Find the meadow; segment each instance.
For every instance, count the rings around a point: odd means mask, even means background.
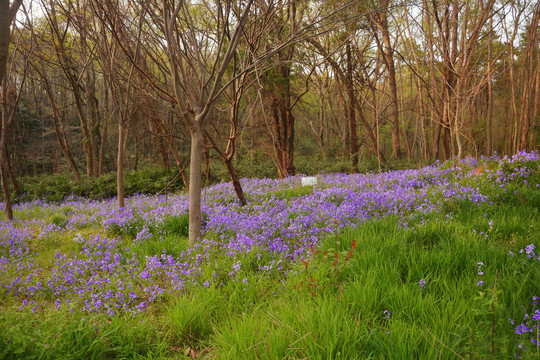
[[[191,248],[187,243],[188,201],[185,194],[131,195],[123,209],[117,209],[115,199],[97,200],[73,197],[56,202],[35,201],[14,205],[15,220],[0,222],[0,359],[11,359],[463,359],[540,358],[540,254],[540,154],[532,152],[506,157],[454,160],[417,169],[365,174],[321,174],[315,186],[302,187],[300,175],[283,179],[242,179],[248,204],[240,207],[230,184],[222,183],[203,189],[203,238]]]

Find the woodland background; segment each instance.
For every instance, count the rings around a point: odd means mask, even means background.
[[[540,5],[534,1],[418,1],[333,1],[286,0],[212,1],[36,0],[22,3],[10,29],[9,55],[2,87],[2,167],[6,185],[20,195],[21,180],[44,174],[71,173],[66,177],[81,182],[116,172],[119,198],[124,196],[123,170],[152,169],[164,172],[168,182],[178,172],[175,186],[189,187],[190,173],[202,172],[207,182],[250,176],[285,177],[292,174],[331,171],[353,172],[420,165],[455,157],[506,154],[537,149],[540,132],[540,89],[539,36]]]

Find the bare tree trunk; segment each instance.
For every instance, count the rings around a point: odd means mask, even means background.
[[[487,133],[487,156],[491,156],[493,153],[493,137],[492,133],[493,115],[493,96],[492,73],[492,53],[493,31],[493,20],[491,17],[490,23],[488,46],[487,77],[488,84],[487,105],[487,117],[486,121]]]
[[[233,186],[233,188],[239,200],[241,206],[245,206],[247,202],[237,174],[235,168],[232,163],[232,159],[227,160],[225,164],[230,175],[231,182]]]
[[[208,147],[205,141],[204,136],[203,139],[203,148],[204,146],[203,155],[205,167],[205,184],[206,186],[210,185],[211,181],[211,176],[210,155]]]
[[[522,66],[523,82],[524,84],[521,102],[520,117],[520,138],[518,142],[518,150],[526,149],[528,141],[530,125],[531,125],[531,106],[534,88],[535,88],[534,63],[534,55],[537,54],[537,31],[540,20],[540,3],[537,3],[535,7],[533,18],[530,25],[529,36],[525,56],[524,63]]]
[[[245,206],[247,202],[236,171],[232,161],[234,157],[235,151],[235,144],[234,146],[235,135],[231,135],[228,144],[227,149],[224,153],[217,143],[209,134],[205,132],[205,135],[212,145],[212,146],[216,151],[225,165],[229,173],[231,182],[234,190],[239,200],[241,206]],[[231,128],[231,133],[235,134],[235,129]]]
[[[9,189],[9,185],[5,169],[5,166],[2,166],[0,170],[1,181],[3,198],[4,206],[4,211],[5,219],[8,220],[12,220],[13,218],[13,212],[12,208],[11,197]]]
[[[12,23],[19,8],[22,3],[22,0],[14,0],[10,6],[9,0],[2,0],[0,3],[0,83],[1,85],[5,75],[8,58],[9,50],[9,45],[11,38],[10,28]]]
[[[100,176],[99,157],[99,151],[102,139],[100,128],[101,121],[98,109],[99,104],[96,97],[95,80],[95,76],[93,66],[89,66],[85,71],[85,90],[86,118],[88,122],[90,135],[91,147],[93,152],[93,172],[95,176]]]
[[[98,173],[102,175],[104,171],[105,155],[105,148],[107,140],[108,130],[109,124],[109,120],[107,116],[105,116],[103,120],[104,123],[101,135],[101,140],[99,150],[99,158]]]
[[[12,220],[13,216],[10,192],[8,178],[8,169],[9,165],[7,161],[7,147],[8,117],[8,109],[7,82],[5,78],[2,82],[1,95],[1,122],[0,145],[0,172],[3,197],[5,218],[8,220]]]
[[[13,219],[13,215],[9,190],[9,186],[6,171],[7,173],[9,165],[7,161],[7,138],[8,118],[7,95],[7,83],[5,80],[5,75],[9,52],[9,45],[11,37],[10,28],[12,23],[19,8],[23,0],[14,0],[10,7],[9,0],[4,0],[0,2],[0,84],[2,84],[2,102],[1,107],[2,111],[1,118],[0,151],[0,172],[1,182],[4,200],[4,207],[5,217],[8,221]]]
[[[293,54],[280,54],[279,57],[283,64],[278,65],[279,79],[273,80],[270,85],[273,89],[266,92],[271,103],[270,108],[271,117],[275,136],[274,149],[277,159],[276,163],[279,177],[284,178],[296,173],[294,166],[294,149],[295,127],[295,118],[292,113],[291,100],[291,80],[290,76],[291,70],[290,60]]]
[[[529,144],[530,149],[534,148],[536,141],[536,135],[539,130],[540,132],[540,53],[538,48],[537,50],[537,56],[536,73],[535,92],[532,121],[533,121],[533,129],[537,130],[530,133]]]
[[[355,105],[356,97],[354,89],[353,78],[353,72],[354,72],[352,60],[350,39],[348,40],[346,46],[347,75],[347,90],[349,98],[348,105],[348,114],[350,130],[350,151],[349,155],[351,163],[351,168],[354,173],[358,172],[358,141],[356,117],[356,112]]]
[[[388,72],[388,80],[390,88],[390,98],[392,109],[392,141],[394,156],[397,160],[401,157],[399,125],[399,108],[397,90],[396,71],[393,56],[394,51],[391,42],[387,15],[389,4],[389,0],[382,0],[379,10],[373,17],[377,26],[381,32],[383,41],[381,45],[376,29],[374,32],[375,38],[381,53],[382,53],[384,62]]]
[[[201,191],[202,183],[201,179],[202,167],[202,157],[204,148],[203,143],[203,131],[199,119],[195,119],[190,127],[191,141],[190,174],[189,185],[189,235],[190,243],[192,244],[201,238]]]
[[[117,159],[117,203],[119,208],[125,208],[125,199],[124,176],[124,171],[125,151],[127,136],[127,130],[125,127],[123,119],[120,119],[119,122],[118,148]]]

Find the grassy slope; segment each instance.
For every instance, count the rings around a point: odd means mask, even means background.
[[[540,263],[518,252],[531,243],[540,246],[540,192],[533,186],[513,185],[505,199],[499,197],[494,205],[474,205],[464,202],[447,203],[443,212],[419,218],[402,219],[390,218],[374,220],[325,240],[308,262],[300,263],[286,280],[263,278],[245,265],[240,275],[246,282],[227,282],[224,287],[192,290],[179,298],[165,297],[161,304],[135,318],[127,316],[111,319],[103,315],[91,315],[64,310],[46,309],[35,315],[27,308],[17,312],[17,306],[3,303],[0,317],[0,339],[0,359],[59,358],[86,359],[129,358],[184,358],[241,359],[307,358],[312,359],[425,359],[448,358],[510,358],[516,353],[531,358],[538,356],[534,344],[526,340],[527,353],[517,347],[525,337],[515,334],[515,328],[524,318],[523,306],[530,315],[533,309],[533,295],[540,295]],[[478,274],[478,262],[484,262],[483,275]],[[243,264],[256,261],[247,254]],[[423,278],[425,289],[419,285]],[[485,284],[476,286],[481,279]]]

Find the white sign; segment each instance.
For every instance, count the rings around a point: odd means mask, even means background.
[[[302,176],[301,181],[303,187],[308,186],[312,186],[317,184],[317,178],[315,177],[303,177]]]

